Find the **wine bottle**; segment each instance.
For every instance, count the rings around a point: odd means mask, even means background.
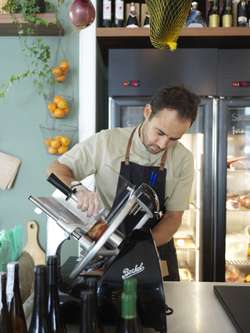
[[[237,10],[237,25],[241,27],[246,27],[248,25],[247,12],[247,2],[245,0],[241,0],[238,5]]]
[[[191,5],[191,9],[187,19],[186,26],[189,27],[202,27],[206,26],[206,24],[203,19],[201,13],[199,9],[198,11],[198,2],[196,1],[192,1]]]
[[[139,26],[138,22],[136,9],[135,4],[134,2],[131,2],[130,6],[129,15],[126,23],[126,27],[131,28],[137,28]]]
[[[137,311],[136,307],[137,301],[137,294],[136,289],[137,285],[137,281],[135,278],[132,278],[124,280],[123,286],[123,290],[121,298],[121,319],[116,331],[116,333],[139,333],[140,330],[139,327],[137,319]]]
[[[93,299],[92,297],[93,305],[92,304],[93,312],[93,318],[92,323],[93,327],[93,331],[97,333],[101,333],[104,332],[100,321],[98,317],[97,300],[97,279],[94,277],[89,277],[86,282],[87,285],[87,289],[93,292]]]
[[[7,300],[10,317],[11,324],[13,333],[27,333],[27,327],[21,298],[19,282],[19,266],[18,262],[12,262],[7,264]]]
[[[102,7],[102,26],[105,27],[111,27],[112,25],[112,6],[112,1],[110,0],[103,0]]]
[[[233,23],[232,6],[232,0],[225,0],[222,12],[222,27],[231,27]]]
[[[57,256],[49,256],[47,260],[48,276],[48,312],[49,322],[51,330],[52,333],[65,333],[66,329],[63,320],[60,310],[59,300],[58,283],[58,263]]]
[[[51,333],[51,329],[49,324],[48,315],[47,305],[48,303],[47,299],[46,266],[44,265],[35,266],[35,277],[34,298],[34,302],[32,315],[29,329],[29,333]]]
[[[148,12],[146,12],[144,21],[143,26],[145,28],[150,28],[150,16]]]
[[[94,295],[93,290],[84,290],[80,292],[81,304],[81,320],[79,333],[96,333],[96,324],[95,320],[96,318],[94,306]]]
[[[3,272],[1,272],[0,275],[0,333],[12,333],[12,331],[9,313],[8,310],[6,294],[7,274]]]
[[[211,27],[219,27],[220,21],[219,11],[219,7],[218,0],[213,0],[211,3],[210,8],[208,14],[208,26]]]
[[[122,27],[124,24],[124,0],[115,0],[115,26],[118,27]]]

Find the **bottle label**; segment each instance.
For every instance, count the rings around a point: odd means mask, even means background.
[[[232,15],[228,14],[230,15],[225,14],[227,15],[223,15],[222,20],[222,26],[225,27],[231,27],[232,25]]]
[[[9,263],[7,266],[7,285],[6,289],[7,299],[8,307],[10,306],[12,299],[14,295],[14,284],[15,268],[15,264],[13,263]]]
[[[123,20],[124,18],[124,1],[118,0],[117,0],[115,4],[115,18],[118,20]]]
[[[111,20],[112,16],[112,9],[111,0],[104,0],[103,3],[103,20]]]
[[[213,14],[209,16],[209,27],[219,27],[219,15],[217,14]]]
[[[238,19],[238,23],[241,24],[247,24],[247,17],[245,16],[239,16]]]

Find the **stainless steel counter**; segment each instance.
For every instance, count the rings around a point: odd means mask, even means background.
[[[165,290],[167,304],[174,309],[174,313],[167,318],[168,329],[168,333],[216,333],[235,333],[237,332],[227,315],[224,311],[213,292],[213,286],[224,284],[222,283],[192,282],[166,282],[164,286]],[[71,327],[68,333],[78,333],[79,329]],[[105,332],[112,333],[113,331],[109,329]],[[151,330],[145,330],[145,332],[155,332]]]

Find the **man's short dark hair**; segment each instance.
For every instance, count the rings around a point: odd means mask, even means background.
[[[183,87],[172,87],[170,88],[164,88],[158,91],[152,98],[150,104],[152,111],[150,118],[154,116],[162,110],[166,108],[169,109],[176,110],[180,118],[191,120],[191,124],[195,121],[197,114],[197,110],[200,100],[198,96]]]

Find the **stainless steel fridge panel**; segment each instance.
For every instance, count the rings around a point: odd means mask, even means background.
[[[226,50],[218,50],[218,89],[217,96],[236,97],[245,97],[250,96],[250,49],[228,49]]]
[[[177,49],[174,53],[167,50],[145,49],[111,49],[109,52],[109,60],[108,77],[110,78],[108,84],[108,96],[150,96],[156,92],[160,88],[167,86],[183,85],[190,89],[200,96],[216,95],[217,85],[216,81],[217,77],[217,49]]]

